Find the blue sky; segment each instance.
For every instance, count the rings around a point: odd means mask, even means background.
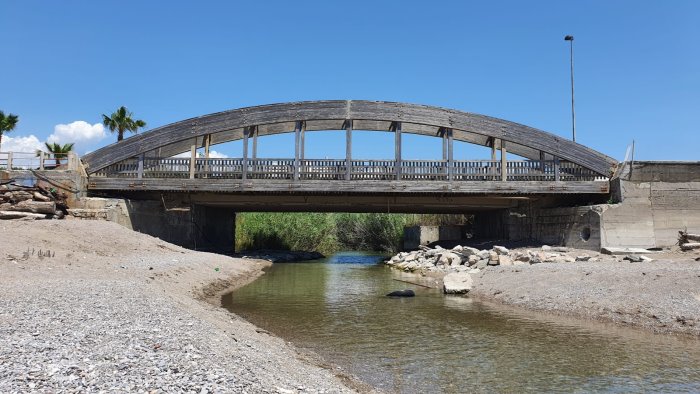
[[[361,99],[398,101],[441,106],[499,117],[570,137],[569,46],[562,38],[567,34],[575,35],[577,141],[621,160],[629,143],[636,141],[636,158],[650,160],[699,160],[700,134],[696,119],[700,111],[700,1],[490,1],[486,2],[404,1],[157,2],[153,1],[0,1],[0,37],[2,41],[0,110],[21,116],[17,129],[5,136],[2,145],[51,140],[77,142],[80,154],[115,141],[116,135],[101,137],[100,116],[124,104],[151,128],[195,116],[239,107],[287,101],[327,99]],[[385,133],[358,133],[352,151],[357,158],[393,157],[392,136]],[[341,134],[316,135],[309,133],[307,157],[342,157],[345,151]],[[407,158],[440,158],[440,142],[422,138],[405,138],[403,151]],[[293,155],[291,135],[260,139],[260,157],[288,157]],[[456,158],[487,158],[461,144],[456,147]],[[240,143],[214,148],[229,156],[240,156]]]

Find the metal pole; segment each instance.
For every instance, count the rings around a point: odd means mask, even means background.
[[[576,139],[575,118],[574,85],[574,58],[573,45],[574,37],[570,35],[565,36],[565,40],[570,42],[570,64],[571,94],[572,119],[572,139],[575,143]]]

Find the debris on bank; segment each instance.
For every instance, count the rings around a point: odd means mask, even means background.
[[[233,254],[232,257],[247,259],[265,260],[274,263],[279,263],[303,261],[317,260],[325,257],[324,255],[318,252],[296,251],[263,250],[250,250],[248,251],[244,251],[240,253]]]
[[[0,184],[0,220],[18,219],[25,220],[52,219],[63,219],[67,212],[67,206],[65,200],[65,196],[59,194],[53,189],[47,189],[37,186],[31,187],[15,184],[10,182],[4,184]]]
[[[700,234],[692,234],[685,231],[679,231],[679,243],[681,250],[685,251],[698,250],[700,249]]]

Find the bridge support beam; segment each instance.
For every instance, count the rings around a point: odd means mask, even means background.
[[[352,166],[352,137],[353,121],[349,119],[345,121],[346,137],[346,169],[345,180],[351,180]]]
[[[243,131],[243,147],[242,170],[242,179],[247,179],[248,165],[248,140],[250,132],[250,128],[246,127]]]
[[[196,152],[197,146],[195,145],[191,145],[190,154],[190,162],[189,175],[189,179],[194,179],[195,177],[196,161]]]
[[[502,140],[500,140],[501,162],[501,181],[506,181],[507,179],[507,171],[508,173],[507,164],[507,157],[506,142]]]
[[[138,156],[137,179],[141,179],[143,178],[144,168],[144,153],[143,153]],[[41,153],[42,165],[43,168],[43,150]]]
[[[402,158],[402,154],[401,150],[402,144],[402,126],[401,122],[396,122],[395,125],[395,165],[394,163],[395,168],[395,172],[396,180],[401,180]]]
[[[300,159],[302,162],[305,158],[305,139],[306,123],[307,122],[303,121],[302,122],[300,133]]]
[[[491,153],[491,159],[490,168],[489,172],[491,176],[490,180],[496,180],[497,178],[497,169],[496,165],[497,157],[497,145],[499,142],[499,140],[495,138],[492,137],[488,140],[490,141]]]
[[[447,136],[448,145],[447,170],[448,180],[451,181],[453,180],[454,165],[453,156],[453,131],[451,128],[446,130]]]
[[[259,127],[255,126],[253,132],[253,136],[252,155],[252,159],[255,160],[257,159],[257,152],[258,128]]]
[[[300,152],[301,146],[301,137],[302,121],[296,121],[295,126],[295,130],[294,134],[295,140],[295,153],[293,173],[293,178],[295,181],[299,181],[300,158],[301,154]]]

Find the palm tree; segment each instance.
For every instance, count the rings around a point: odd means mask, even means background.
[[[126,107],[122,106],[110,116],[102,114],[104,126],[108,127],[111,132],[117,131],[117,141],[123,141],[125,131],[137,132],[138,128],[145,127],[146,123],[142,120],[135,120],[132,118],[133,114],[128,111]]]
[[[74,143],[69,143],[62,145],[55,143],[51,143],[45,142],[46,147],[51,154],[53,154],[56,163],[56,167],[60,167],[60,160],[68,155],[73,149]],[[36,153],[38,157],[42,153],[38,149]]]
[[[12,131],[15,127],[18,121],[18,116],[11,114],[5,115],[3,111],[0,111],[0,145],[1,147],[3,133],[6,132]]]

